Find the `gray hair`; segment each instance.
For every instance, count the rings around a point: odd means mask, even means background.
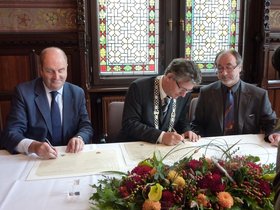
[[[194,84],[200,84],[202,79],[201,72],[199,68],[195,62],[187,60],[188,59],[182,58],[174,58],[168,66],[165,71],[165,75],[167,75],[169,73],[173,73],[175,76],[174,80],[179,80],[190,81]]]
[[[216,58],[215,56],[215,60],[214,63],[216,67],[217,65],[217,59],[221,56],[226,54],[230,54],[234,56],[236,60],[237,65],[239,65],[243,63],[243,61],[241,55],[234,49],[230,49],[228,50],[223,50],[217,53]]]

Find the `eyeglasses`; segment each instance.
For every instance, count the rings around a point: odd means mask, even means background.
[[[234,70],[239,66],[239,64],[235,65],[237,66],[227,65],[224,67],[220,66],[216,67],[216,73],[222,73],[223,71],[227,71],[225,72],[230,73]]]
[[[187,92],[185,93],[189,92],[192,92],[193,90],[192,89],[188,89],[181,87],[176,79],[173,80],[176,82],[177,86],[180,90],[180,92]]]

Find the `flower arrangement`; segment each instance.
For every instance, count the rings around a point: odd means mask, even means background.
[[[90,198],[93,204],[92,209],[113,210],[135,209],[152,210],[173,210],[177,209],[214,210],[222,209],[241,210],[259,210],[264,209],[269,210],[273,210],[273,200],[274,194],[272,190],[272,183],[275,173],[275,164],[264,165],[258,164],[259,158],[251,156],[238,156],[230,153],[230,149],[224,149],[222,158],[216,159],[203,156],[198,159],[194,159],[192,155],[185,157],[171,165],[164,164],[164,157],[162,158],[159,153],[155,152],[152,158],[141,161],[137,166],[127,173],[120,173],[121,178],[111,177],[107,177],[92,186],[95,191]],[[175,152],[175,150],[169,152]]]

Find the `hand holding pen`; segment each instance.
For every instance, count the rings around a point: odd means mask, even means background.
[[[163,135],[162,139],[162,143],[166,145],[175,145],[183,141],[184,139],[184,137],[183,136],[179,134],[173,129],[173,132],[165,132]]]
[[[42,140],[44,141],[37,141],[35,140],[29,145],[28,150],[29,153],[34,153],[38,156],[43,159],[53,159],[57,158],[58,154],[57,150],[51,144],[47,139]]]
[[[51,151],[49,151],[49,159],[53,159],[57,158],[58,154],[57,150],[56,149],[50,142],[46,137],[45,139],[44,139],[47,144],[48,144],[51,149]]]

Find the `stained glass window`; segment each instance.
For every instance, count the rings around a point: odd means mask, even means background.
[[[158,74],[158,42],[159,2],[155,0],[98,0],[99,12],[98,18],[99,22],[99,44],[100,76],[137,75]]]
[[[217,53],[222,50],[232,48],[238,50],[239,20],[240,3],[239,0],[186,0],[185,27],[185,57],[196,62],[204,73],[210,73],[214,71],[214,64],[213,62]]]
[[[99,14],[98,12],[99,34],[99,72],[100,76],[145,75],[157,74],[159,72],[158,67],[159,15],[159,0],[98,0]],[[220,50],[232,48],[238,50],[240,0],[185,0],[186,5],[185,10],[185,36],[184,51],[185,55],[180,55],[196,62],[199,66],[203,73],[210,73],[214,72],[214,60],[216,55]],[[177,43],[174,39],[174,44],[182,46],[182,43]]]

